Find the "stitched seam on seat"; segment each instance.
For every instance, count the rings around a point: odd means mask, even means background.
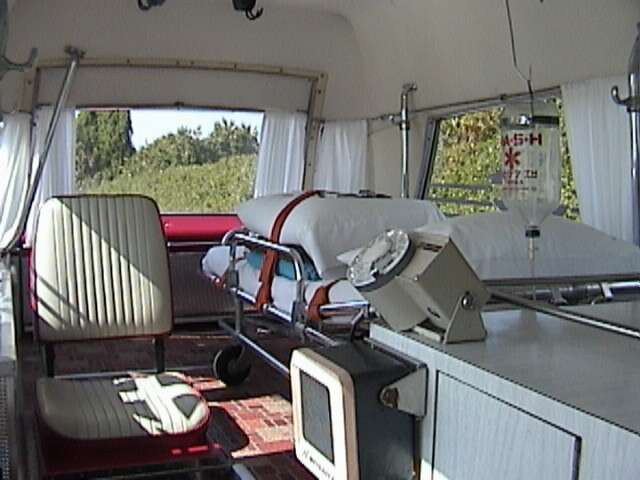
[[[84,237],[85,251],[85,265],[86,286],[85,290],[87,298],[87,311],[88,319],[92,327],[100,330],[101,324],[101,319],[98,313],[97,304],[96,300],[97,296],[96,273],[94,267],[94,234],[97,228],[95,224],[93,208],[91,202],[82,202],[88,213],[88,223],[85,228],[86,233]]]
[[[154,294],[153,292],[151,279],[152,273],[152,267],[149,256],[150,247],[142,251],[140,257],[140,263],[144,262],[145,267],[144,268],[145,275],[143,276],[142,295],[143,314],[145,319],[144,331],[147,335],[152,329],[154,313],[152,303]],[[147,222],[139,222],[138,225],[140,236],[154,239],[154,237],[146,235],[147,231]],[[146,205],[146,201],[145,204],[140,203],[140,212],[138,212],[140,217],[145,217]],[[153,247],[155,252],[155,240]]]
[[[130,216],[124,199],[118,198],[118,202],[124,210],[125,227],[123,233],[123,240],[120,245],[121,251],[121,260],[124,264],[124,268],[126,272],[127,281],[123,283],[122,289],[128,291],[128,300],[125,304],[125,308],[127,312],[127,332],[135,331],[136,323],[136,317],[134,309],[135,306],[133,293],[133,277],[131,269],[131,252],[129,247],[130,245]]]
[[[137,331],[140,326],[144,327],[145,322],[142,296],[141,273],[142,267],[140,264],[140,241],[138,234],[137,201],[129,205],[127,219],[128,226],[127,230],[129,251],[129,264],[130,280],[131,296],[133,315],[133,328]],[[144,246],[149,249],[149,244]]]
[[[92,261],[94,273],[93,280],[94,286],[96,317],[97,324],[100,328],[108,324],[108,320],[106,316],[106,287],[104,284],[103,262],[105,259],[103,256],[103,252],[104,230],[102,220],[101,209],[98,203],[96,209],[97,231],[93,232],[91,238]]]
[[[85,229],[85,220],[84,203],[80,198],[72,200],[77,204],[77,208],[73,208],[73,214],[75,229],[78,239],[74,238],[74,247],[77,257],[76,261],[77,269],[76,275],[79,293],[78,304],[79,311],[84,331],[92,327],[89,316],[89,302],[87,285],[88,281],[87,273],[87,262],[85,252],[85,244],[86,240]]]
[[[60,224],[57,222],[53,222],[54,242],[53,241],[54,254],[54,258],[58,259],[59,246],[60,238]],[[56,275],[56,288],[60,289],[61,283],[61,274],[60,270],[65,262],[62,261],[55,261],[56,267],[55,266]],[[58,300],[58,305],[57,314],[62,315],[63,310],[62,292],[59,292],[57,300]],[[53,210],[51,215],[55,216],[56,212],[57,211]],[[36,276],[40,275],[36,270]],[[35,268],[35,265],[31,267]]]

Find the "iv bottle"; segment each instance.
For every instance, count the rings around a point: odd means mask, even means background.
[[[534,101],[530,102],[511,103],[505,106],[501,119],[502,173],[503,182],[502,191],[502,200],[509,211],[516,212],[522,218],[528,232],[535,236],[539,236],[539,228],[544,219],[560,205],[561,183],[560,134],[558,112],[553,102]]]

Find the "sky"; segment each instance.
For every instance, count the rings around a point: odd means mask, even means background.
[[[177,110],[167,109],[131,109],[131,117],[133,130],[132,141],[136,149],[138,149],[160,137],[168,133],[174,133],[182,126],[193,129],[201,127],[203,136],[207,136],[212,130],[215,122],[227,118],[237,124],[246,124],[256,128],[259,138],[262,121],[262,113],[258,113],[231,111],[188,110],[184,109]]]

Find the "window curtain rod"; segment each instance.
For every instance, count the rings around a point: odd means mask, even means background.
[[[417,109],[410,110],[410,118],[414,118],[421,115],[425,115],[435,117],[446,117],[468,112],[482,110],[499,106],[509,101],[516,101],[529,98],[529,92],[523,92],[515,94],[505,94],[495,97],[489,97],[477,100],[469,101],[455,102]],[[559,86],[538,90],[534,92],[534,96],[538,98],[547,98],[561,95],[561,90]],[[388,113],[366,118],[369,123],[382,122],[388,123],[396,118],[397,112],[392,113]],[[386,129],[395,127],[394,123],[375,129],[370,129],[369,135],[382,131]]]

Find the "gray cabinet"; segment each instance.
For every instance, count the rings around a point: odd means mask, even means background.
[[[578,438],[540,419],[530,415],[481,391],[440,372],[438,376],[436,407],[435,446],[433,465],[435,480],[493,480],[498,479],[539,480],[571,480],[575,478]]]

